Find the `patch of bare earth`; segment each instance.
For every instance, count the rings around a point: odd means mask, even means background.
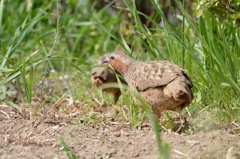
[[[128,125],[115,122],[108,122],[108,124],[101,122],[93,127],[93,126],[81,124],[78,125],[74,124],[63,118],[56,119],[56,117],[44,119],[40,116],[36,116],[33,120],[24,120],[11,108],[1,108],[0,117],[0,155],[2,159],[25,158],[23,159],[32,158],[53,158],[68,158],[61,153],[62,147],[59,143],[58,136],[61,135],[72,152],[80,159],[94,159],[99,157],[108,158],[127,159],[125,158],[148,159],[152,159],[157,158],[158,155],[155,136],[149,127],[141,130],[133,131],[130,130]],[[235,159],[240,158],[240,136],[230,131],[220,128],[209,132],[200,132],[191,135],[172,133],[162,133],[161,135],[163,142],[169,143],[171,147],[171,158],[174,159],[182,158],[193,159],[203,158],[220,159]]]

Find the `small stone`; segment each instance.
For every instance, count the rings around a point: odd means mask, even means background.
[[[115,132],[114,135],[116,137],[120,137],[121,135],[121,133],[119,132]]]
[[[138,157],[139,155],[139,153],[137,152],[133,154],[133,157]]]
[[[120,133],[124,136],[128,137],[130,135],[129,132],[125,132],[123,131]]]
[[[114,149],[110,151],[109,156],[110,157],[114,157],[115,154],[117,154],[117,150]]]

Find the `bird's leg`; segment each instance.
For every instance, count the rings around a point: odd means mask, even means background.
[[[103,89],[101,89],[101,96],[102,100],[101,103],[98,99],[94,98],[94,99],[100,106],[100,110],[103,106],[104,107],[107,105],[104,99],[104,96]]]
[[[104,94],[103,89],[101,89],[101,93],[102,101],[100,104],[101,107],[105,107],[107,105],[104,99]]]
[[[182,114],[182,110],[181,107],[179,107],[175,110],[179,113],[181,125],[180,126],[176,132],[178,133],[184,128],[186,123],[186,119],[184,118]]]
[[[118,92],[114,94],[113,93],[114,99],[114,104],[116,105],[117,102],[121,94],[121,91]]]

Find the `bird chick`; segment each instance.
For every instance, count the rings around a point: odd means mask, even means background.
[[[191,89],[193,85],[191,80],[187,73],[179,66],[168,61],[155,61],[143,62],[137,61],[128,56],[120,51],[115,51],[111,53],[105,58],[104,62],[109,64],[124,77],[130,88],[138,92],[143,99],[150,105],[154,114],[159,117],[162,112],[166,110],[170,110],[178,112],[181,120],[181,125],[177,131],[180,131],[184,124],[182,113],[182,109],[189,105],[193,99],[193,95]]]
[[[92,70],[91,77],[91,81],[92,85],[97,87],[101,89],[102,102],[98,102],[98,100],[96,100],[100,105],[101,106],[105,106],[106,104],[105,100],[104,99],[104,92],[113,94],[114,105],[115,104],[116,104],[121,94],[121,92],[119,88],[111,88],[113,87],[107,88],[102,88],[103,85],[108,83],[118,83],[117,80],[116,76],[114,72],[111,68],[109,68],[107,64],[105,64],[104,63],[105,58],[107,58],[110,54],[111,52],[107,53],[105,53],[105,54],[99,57],[95,64],[96,65],[103,65],[103,66],[103,67],[94,67]],[[119,44],[114,51],[121,51],[123,50]],[[121,82],[125,83],[125,82],[121,80]]]

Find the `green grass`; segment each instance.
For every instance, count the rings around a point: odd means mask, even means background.
[[[69,159],[76,159],[77,157],[76,156],[70,149],[65,142],[62,136],[60,135],[58,135],[59,143],[63,148],[61,152],[63,154]]]
[[[90,100],[94,96],[101,97],[97,91],[89,96],[90,82],[90,71],[95,60],[103,53],[114,50],[117,44],[121,44],[128,55],[136,59],[144,61],[155,60],[169,60],[181,66],[188,71],[194,85],[193,91],[195,98],[188,108],[195,119],[206,123],[214,118],[214,125],[229,124],[233,121],[240,124],[240,99],[240,53],[239,6],[236,1],[231,1],[230,9],[234,8],[235,12],[229,12],[229,6],[225,5],[224,10],[219,10],[221,4],[216,5],[210,1],[204,3],[200,1],[192,3],[187,0],[181,1],[175,0],[181,14],[175,16],[179,22],[173,24],[165,15],[157,0],[150,0],[155,10],[150,16],[140,12],[132,1],[124,0],[125,7],[116,7],[114,11],[110,6],[116,1],[101,6],[97,1],[65,1],[61,3],[57,1],[39,1],[1,0],[0,9],[0,87],[8,88],[11,84],[19,89],[18,103],[13,103],[11,97],[7,96],[2,100],[18,110],[24,116],[24,108],[20,107],[20,103],[26,103],[31,109],[32,97],[37,96],[41,98],[43,108],[49,102],[57,102],[65,92],[67,97],[73,104],[81,101],[84,108],[83,115],[79,120],[84,120],[85,123],[102,119],[102,117],[92,116],[88,114],[96,104]],[[135,104],[129,93],[122,90],[123,94],[119,103],[127,105],[127,111],[122,111],[121,115],[125,122],[129,122],[132,130],[139,129],[148,116],[151,120],[152,126],[157,135],[159,129],[152,118],[147,106],[145,108],[146,112],[142,113],[140,108]],[[51,87],[47,80],[51,79],[57,83],[51,93],[46,93]],[[143,15],[150,23],[149,27],[145,27],[140,19],[139,15]],[[190,5],[197,18],[184,8]],[[58,77],[67,75],[71,77],[67,80],[59,81]],[[159,136],[158,140],[160,153],[164,149]],[[202,121],[201,114],[205,113],[209,116]],[[107,95],[107,100],[111,101],[111,97]],[[131,44],[131,50],[127,44]],[[32,110],[29,117],[32,118]],[[198,127],[205,125],[200,123]],[[163,26],[160,25],[160,18]]]

